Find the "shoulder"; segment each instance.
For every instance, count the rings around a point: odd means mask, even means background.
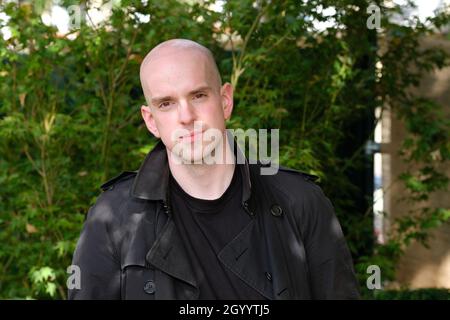
[[[322,189],[318,184],[318,176],[307,173],[280,165],[276,173],[272,175],[260,175],[262,184],[269,188],[274,195],[279,199],[283,199],[293,208],[297,211],[313,213],[319,208],[329,205],[329,200],[325,195]]]
[[[314,182],[318,181],[319,177],[315,175],[309,174],[298,170],[283,166],[279,166],[279,171],[282,176],[291,176],[297,179],[301,179],[310,182]]]
[[[100,187],[102,191],[98,199],[98,201],[106,202],[112,204],[122,204],[131,198],[131,188],[134,180],[132,179],[136,176],[137,172],[131,171],[125,171],[120,174],[109,180],[103,183]]]
[[[262,176],[265,185],[268,185],[273,194],[285,204],[286,208],[289,208],[295,223],[303,235],[307,237],[311,235],[309,228],[319,225],[323,226],[327,226],[330,222],[335,224],[335,217],[333,205],[328,197],[324,193],[322,189],[316,182],[319,177],[286,167],[279,167],[278,172],[271,176]]]
[[[320,188],[317,183],[318,181],[318,176],[307,173],[291,168],[283,166],[279,166],[274,174],[266,175],[260,173],[262,173],[261,169],[258,173],[261,177],[262,182],[265,184],[280,190],[287,195],[298,197],[298,194],[307,194],[319,190]],[[259,165],[259,169],[264,168],[264,165]]]
[[[122,213],[129,207],[132,202],[131,191],[132,184],[137,172],[133,171],[125,171],[118,175],[101,184],[100,189],[102,190],[101,194],[97,197],[95,204],[90,208],[87,219],[94,220],[98,219],[104,222],[110,222],[117,221],[117,219],[121,220]]]
[[[137,173],[137,171],[123,171],[123,172],[109,180],[103,183],[100,187],[102,191],[112,190],[115,186],[117,184],[123,184],[123,182],[135,177]]]

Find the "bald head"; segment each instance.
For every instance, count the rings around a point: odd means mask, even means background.
[[[169,65],[171,62],[179,60],[180,54],[188,57],[193,61],[204,64],[206,75],[213,83],[217,90],[220,90],[222,83],[218,68],[210,50],[196,42],[185,39],[171,39],[159,44],[150,51],[146,56],[140,66],[140,79],[142,88],[148,104],[150,100],[150,93],[151,89],[148,82],[146,80],[148,76],[157,65],[161,68],[161,64]]]

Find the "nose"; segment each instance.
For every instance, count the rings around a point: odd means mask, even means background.
[[[185,101],[180,101],[178,108],[178,114],[179,122],[182,124],[188,124],[192,123],[195,119],[195,117],[196,117],[194,108],[189,102],[184,100]]]

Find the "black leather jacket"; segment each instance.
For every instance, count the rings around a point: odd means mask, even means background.
[[[268,299],[355,299],[359,297],[351,256],[332,206],[319,187],[313,182],[314,176],[281,167],[276,175],[260,175],[260,164],[237,165],[243,180],[242,206],[252,219],[242,232],[222,249],[218,256],[220,261],[246,283]],[[165,146],[160,143],[150,152],[137,172],[125,172],[101,186],[103,191],[94,206],[90,208],[73,257],[73,264],[81,268],[81,288],[69,290],[69,299],[196,299],[199,295],[198,285],[181,239],[171,216],[170,205],[167,195],[169,171]]]

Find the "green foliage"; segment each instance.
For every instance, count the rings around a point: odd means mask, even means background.
[[[450,290],[446,289],[441,289],[430,288],[426,289],[406,290],[396,290],[376,291],[375,296],[374,294],[374,299],[379,300],[450,300]]]
[[[33,268],[31,271],[29,276],[32,282],[36,289],[35,295],[39,296],[40,293],[48,294],[50,297],[54,297],[56,292],[56,285],[54,282],[56,278],[55,272],[52,268],[48,267],[43,267],[39,269]]]
[[[449,219],[449,210],[444,208],[422,208],[394,224],[394,233],[386,245],[373,248],[371,199],[367,199],[368,212],[359,212],[353,200],[355,194],[361,192],[348,177],[351,171],[363,166],[365,160],[364,145],[357,145],[353,154],[342,154],[342,145],[359,137],[348,128],[373,114],[375,107],[389,104],[396,115],[406,122],[408,133],[402,152],[407,163],[426,162],[418,171],[412,166],[401,177],[410,191],[406,200],[419,202],[427,199],[431,193],[448,187],[448,178],[436,168],[450,158],[449,122],[442,114],[440,106],[431,101],[409,94],[424,73],[448,65],[448,56],[440,49],[422,50],[418,40],[448,23],[448,16],[440,14],[427,25],[418,23],[408,26],[394,24],[388,19],[399,8],[382,8],[383,29],[377,36],[385,42],[386,52],[380,53],[376,31],[366,29],[366,1],[244,1],[230,0],[225,2],[222,12],[212,10],[213,1],[129,1],[116,2],[110,19],[94,27],[88,26],[89,16],[81,18],[81,26],[70,31],[71,37],[59,36],[56,29],[43,23],[39,14],[49,6],[45,0],[35,4],[0,3],[0,10],[10,17],[8,21],[0,20],[0,29],[6,25],[11,32],[11,39],[0,38],[0,185],[0,298],[33,298],[46,299],[65,298],[66,272],[87,210],[97,197],[101,182],[123,170],[137,169],[145,154],[155,144],[140,118],[139,108],[144,102],[139,81],[139,64],[150,48],[167,38],[191,38],[212,49],[224,79],[235,86],[235,109],[229,128],[280,128],[281,163],[319,176],[326,193],[333,201],[355,260],[361,283],[365,284],[367,265],[378,264],[388,279],[393,279],[395,265],[405,245],[414,238],[426,242],[428,231]],[[324,22],[333,18],[336,25],[321,31],[315,28],[314,19]],[[335,13],[327,18],[319,8],[335,7]],[[383,64],[382,74],[378,75],[375,68],[376,61]],[[150,15],[150,22],[142,22],[139,17]],[[66,5],[79,4],[73,1],[64,1]],[[404,68],[411,63],[417,64],[415,68]]]

